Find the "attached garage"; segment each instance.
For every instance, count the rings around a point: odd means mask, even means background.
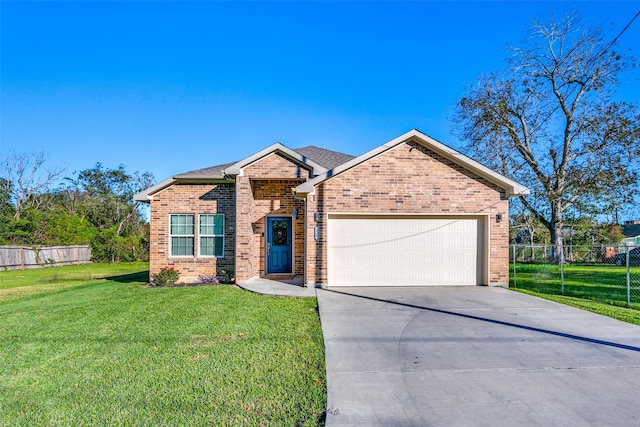
[[[351,286],[509,286],[509,197],[529,194],[527,188],[491,170],[447,146],[418,131],[413,130],[366,153],[309,180],[294,189],[295,197],[305,200],[306,233],[305,238],[305,280],[307,285],[326,287]]]
[[[445,216],[403,215],[355,215],[328,215],[327,231],[328,286],[406,286],[477,285],[486,284],[487,258],[487,216],[449,215]]]

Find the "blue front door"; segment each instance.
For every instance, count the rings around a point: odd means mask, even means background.
[[[290,217],[267,217],[267,274],[280,273],[292,273],[292,221]]]

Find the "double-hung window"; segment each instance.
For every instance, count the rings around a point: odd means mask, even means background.
[[[204,215],[199,215],[199,255],[204,257],[208,256],[213,257],[223,257],[224,253],[224,236],[223,232],[224,228],[224,215],[218,214]]]
[[[190,214],[174,214],[170,216],[170,230],[171,256],[194,256],[194,232],[195,230],[194,215]]]

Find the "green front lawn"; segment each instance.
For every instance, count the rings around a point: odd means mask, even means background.
[[[167,288],[144,288],[148,278],[145,264],[94,265],[35,270],[0,272],[0,425],[317,425],[323,422],[326,397],[323,345],[316,300],[259,296],[230,286]]]
[[[511,276],[510,289],[541,297],[601,314],[631,323],[640,325],[640,268],[632,267],[630,272],[631,278],[630,296],[631,304],[627,305],[626,268],[606,265],[564,265],[564,295],[562,291],[561,271],[559,265],[539,264],[517,264],[516,277],[516,282],[514,287],[513,266],[511,264]]]

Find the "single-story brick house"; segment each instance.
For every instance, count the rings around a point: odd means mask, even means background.
[[[308,286],[332,286],[508,285],[508,205],[510,197],[529,193],[527,188],[501,175],[417,130],[412,130],[360,156],[356,157],[316,147],[307,147],[295,150],[277,143],[238,162],[193,171],[174,176],[136,195],[134,199],[150,203],[150,272],[155,275],[164,265],[172,265],[182,273],[181,280],[194,281],[201,275],[232,268],[239,283],[253,277],[282,278],[301,275]]]

